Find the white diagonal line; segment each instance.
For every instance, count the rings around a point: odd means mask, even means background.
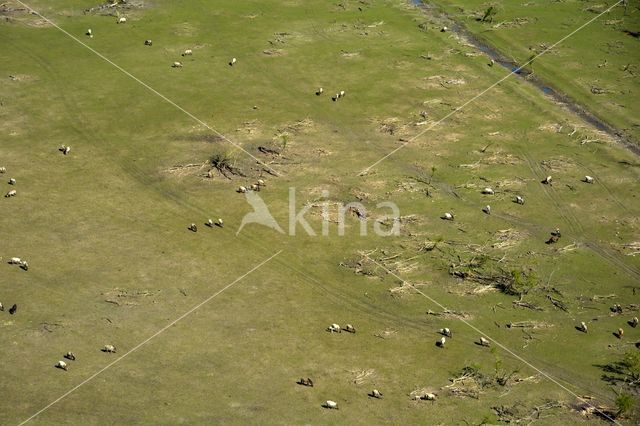
[[[20,426],[25,424],[68,396],[82,386],[89,382],[102,373],[120,361],[146,344],[150,341],[170,328],[225,291],[230,288],[241,280],[267,263],[280,254],[284,250],[280,250],[236,279],[206,299],[189,310],[173,321],[119,357],[62,395],[19,424]]]
[[[178,104],[159,92],[155,89],[100,53],[41,14],[20,0],[14,0],[48,23],[105,61],[113,66],[124,74],[132,79],[171,105],[191,118],[198,123],[205,127],[219,137],[242,151],[260,164],[266,167],[272,172],[278,175],[279,173],[274,169],[237,144],[196,116],[188,111]]]
[[[374,167],[422,135],[467,106],[513,75],[517,74],[521,70],[536,59],[548,52],[605,14],[625,0],[620,0],[607,9],[582,25],[549,47],[545,49],[540,53],[531,58],[521,66],[513,70],[508,74],[472,98],[456,108],[452,111],[437,121],[431,124],[421,132],[409,139],[401,145],[393,150],[359,173],[359,176],[365,175]]]
[[[609,420],[614,423],[621,425],[620,423],[606,414],[599,410],[594,406],[561,383],[551,375],[545,372],[529,362],[513,351],[467,321],[463,317],[458,317],[459,320],[479,334],[487,337],[498,346],[515,358],[539,373],[552,382],[576,398],[584,401],[592,407],[596,411]],[[433,303],[442,309],[447,311],[447,308],[436,300],[426,294],[410,283],[403,279],[380,263],[373,259],[365,255],[365,257],[383,269],[384,271],[398,279],[404,284],[406,284]]]

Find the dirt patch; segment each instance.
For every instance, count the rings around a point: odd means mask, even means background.
[[[564,157],[559,157],[541,161],[540,164],[543,169],[553,172],[558,172],[565,171],[569,169],[572,169],[576,167],[576,165],[574,161],[568,158]]]
[[[398,331],[393,329],[386,329],[380,331],[373,334],[374,336],[379,338],[386,339],[394,337],[397,335]]]
[[[537,329],[546,329],[551,328],[554,326],[551,324],[539,321],[520,321],[518,322],[510,322],[505,325],[508,329],[514,328]]]
[[[165,170],[165,173],[180,177],[190,176],[197,175],[206,175],[202,173],[204,169],[207,169],[209,165],[206,163],[201,164],[196,164],[176,165],[169,168]]]
[[[360,202],[363,202],[375,200],[375,198],[370,194],[372,193],[365,192],[357,188],[355,188],[350,190],[350,195]]]
[[[378,131],[381,133],[389,134],[390,135],[394,135],[398,130],[398,125],[399,119],[397,118],[386,118],[388,119],[381,120],[378,126]]]
[[[413,294],[419,294],[418,289],[429,284],[424,282],[420,282],[412,283],[404,282],[399,286],[388,289],[392,297],[401,298],[406,295]]]
[[[343,203],[337,201],[327,200],[322,201],[310,202],[304,205],[306,206],[310,206],[309,215],[312,217],[318,217],[328,222],[336,224],[340,223],[340,209]],[[345,211],[345,218],[350,215]]]
[[[375,119],[374,122],[377,128],[378,132],[392,136],[400,136],[408,134],[409,127],[407,123],[402,123],[400,119],[396,117],[389,117],[387,118],[379,119]]]
[[[376,378],[376,371],[373,369],[367,369],[363,370],[351,370],[350,372],[352,376],[350,382],[356,385],[361,385],[365,383],[369,382]]]
[[[533,23],[538,22],[536,18],[519,17],[509,21],[503,21],[493,25],[493,28],[511,28],[518,27],[529,24],[529,23]]]
[[[306,118],[289,123],[277,128],[275,133],[272,137],[270,142],[263,144],[263,146],[259,148],[261,153],[271,156],[275,155],[280,156],[285,155],[285,151],[291,154],[294,153],[288,148],[295,143],[295,139],[297,136],[304,135],[311,133],[315,127],[315,123],[310,119]]]
[[[459,168],[470,169],[477,169],[481,166],[480,162],[477,162],[473,163],[466,163],[458,165]]]
[[[279,130],[279,132],[285,132],[290,133],[295,135],[300,134],[304,134],[308,133],[311,129],[315,127],[315,123],[309,117],[304,119],[298,120],[285,126],[282,130]]]
[[[465,312],[449,310],[450,309],[446,309],[441,312],[435,312],[430,310],[426,313],[427,315],[440,317],[448,319],[463,319],[468,320],[473,318],[469,313]]]
[[[360,56],[360,53],[358,52],[348,52],[342,51],[341,56],[348,59],[355,58]]]
[[[294,36],[292,33],[284,32],[277,32],[279,33],[274,33],[273,38],[268,41],[272,46],[274,45],[281,44],[285,44]]]
[[[35,81],[38,79],[35,77],[30,75],[24,74],[14,74],[7,77],[13,82],[30,82]]]
[[[439,75],[432,76],[423,78],[426,88],[436,88],[440,87],[449,88],[456,86],[464,85],[467,83],[465,79],[460,77],[447,76]]]
[[[609,6],[606,4],[601,3],[599,4],[591,5],[584,8],[583,11],[592,13],[597,14],[599,14],[603,12]]]
[[[92,14],[104,16],[119,16],[119,14],[123,12],[141,9],[146,7],[145,1],[139,0],[131,0],[123,1],[111,0],[104,3],[84,10],[84,14]]]
[[[286,51],[283,49],[266,49],[262,51],[263,55],[268,56],[282,56],[286,54]]]
[[[487,293],[497,292],[498,291],[495,287],[486,285],[471,285],[468,283],[463,283],[463,286],[458,286],[454,289],[449,291],[450,293],[470,296],[476,296],[483,295]]]
[[[155,296],[160,293],[160,291],[138,290],[130,290],[115,288],[112,290],[102,293],[105,302],[117,305],[118,306],[134,306],[139,305],[144,302],[146,298]]]
[[[562,125],[559,123],[542,123],[538,128],[538,130],[550,132],[554,133],[558,133],[562,129]]]
[[[329,151],[323,148],[316,148],[314,151],[315,154],[320,157],[329,156],[333,154],[333,152],[331,151]]]
[[[603,21],[603,24],[609,26],[616,26],[624,23],[624,20],[622,19],[613,19],[611,20],[607,20]]]
[[[516,155],[509,153],[501,151],[497,151],[480,160],[480,163],[488,165],[498,164],[503,165],[514,165],[522,163],[522,159]]]
[[[411,193],[420,192],[425,192],[425,188],[423,183],[415,181],[405,181],[397,183],[397,188],[393,192],[407,192]]]
[[[522,187],[527,183],[524,179],[517,178],[515,179],[508,179],[497,181],[494,188],[504,191],[510,192],[518,189]]]
[[[35,12],[33,12],[16,2],[9,1],[0,5],[0,18],[6,22],[21,25],[33,27],[49,27],[51,24],[38,16]]]
[[[236,128],[236,132],[242,133],[246,135],[255,136],[259,134],[260,124],[258,120],[254,119],[253,120],[249,120],[242,122],[240,126]]]
[[[600,143],[605,141],[611,143],[617,141],[610,134],[602,130],[589,127],[579,123],[546,123],[539,126],[538,130],[562,134],[569,137],[582,145],[589,143]],[[556,105],[563,106],[565,104],[556,102]]]
[[[484,115],[484,117],[486,120],[493,121],[498,120],[502,118],[502,114],[496,113],[497,112],[492,112]],[[496,136],[500,134],[500,132],[492,132],[494,133],[490,133],[489,136]]]

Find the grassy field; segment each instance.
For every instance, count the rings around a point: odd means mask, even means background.
[[[481,39],[496,47],[508,57],[523,65],[534,55],[539,54],[577,29],[583,24],[603,14],[600,18],[569,37],[526,67],[550,86],[565,93],[605,122],[611,125],[636,144],[640,144],[640,108],[636,101],[640,68],[640,55],[638,47],[638,32],[640,28],[640,8],[637,1],[624,2],[571,0],[567,1],[533,1],[522,3],[507,1],[461,0],[439,0],[430,2],[440,5],[456,20],[462,23]],[[493,7],[495,12],[492,19],[481,20],[489,7]],[[605,12],[617,3],[610,11]]]
[[[277,171],[277,175],[54,27],[10,0],[0,11],[0,166],[7,167],[1,183],[15,177],[17,196],[0,200],[0,290],[2,335],[0,424],[19,424],[79,384],[83,385],[32,420],[36,424],[372,424],[476,424],[534,420],[541,424],[578,424],[604,421],[580,413],[578,396],[591,395],[590,403],[615,410],[616,392],[638,393],[605,367],[636,351],[640,329],[625,325],[640,309],[640,211],[638,158],[519,79],[509,79],[438,125],[439,120],[505,75],[505,69],[487,66],[487,58],[450,32],[440,32],[441,22],[402,0],[324,2],[317,0],[153,0],[139,7],[117,9],[128,23],[116,24],[115,9],[84,11],[98,4],[88,0],[30,1],[29,6]],[[235,234],[250,206],[236,190],[261,178],[267,182],[260,195],[282,227],[287,230],[290,188],[295,188],[297,208],[313,205],[305,217],[320,235],[323,205],[359,201],[367,208],[368,236],[359,235],[360,220],[349,214],[344,237],[332,222],[327,236],[306,234],[299,225],[295,237],[252,224]],[[580,99],[621,128],[633,128],[635,103],[616,116],[603,100],[622,94]],[[389,200],[400,209],[401,235],[384,237],[372,232],[375,221],[390,212],[376,205]],[[143,346],[139,344],[282,249],[282,253]],[[218,172],[210,158],[225,158],[243,175]],[[69,350],[78,356],[66,372],[53,366]],[[325,332],[333,322],[356,326],[356,334]],[[413,401],[411,392],[437,391],[438,401]],[[443,326],[454,332],[443,349],[434,345]],[[29,260],[28,272],[6,263],[13,255]],[[493,341],[491,349],[473,344],[480,336],[469,324]],[[589,29],[592,38],[612,30],[600,22]],[[366,173],[360,173],[403,143],[407,145]],[[638,408],[619,418],[626,425],[638,422]],[[563,231],[558,244],[544,244],[556,226]],[[202,226],[208,218],[224,218],[224,228]],[[312,377],[313,389],[295,384],[300,377]],[[567,14],[586,3],[562,2]],[[593,15],[586,13],[565,18],[577,24]],[[375,387],[385,395],[380,401],[366,396]],[[340,410],[322,409],[325,400],[337,401]],[[116,345],[116,355],[100,352],[104,344]],[[574,328],[583,320],[590,328],[585,335]],[[333,103],[330,96],[342,89],[347,96]],[[580,181],[586,174],[596,178],[592,186]],[[621,340],[611,334],[621,326],[626,332]],[[569,43],[560,52],[578,57]],[[635,79],[626,79],[630,91],[639,89]],[[63,144],[73,147],[67,156],[57,150]],[[610,312],[614,303],[623,306],[622,315]],[[494,188],[495,196],[480,194],[483,187]],[[454,383],[464,370],[476,374]],[[200,226],[196,234],[186,229],[192,221]],[[455,221],[439,219],[446,212],[454,213]],[[517,194],[526,198],[523,206],[512,201]],[[553,186],[539,183],[552,174]],[[120,362],[92,377],[124,354]],[[608,63],[624,62],[622,52]],[[553,42],[556,28],[543,39]],[[491,216],[480,210],[490,203]],[[6,312],[16,302],[16,315]]]

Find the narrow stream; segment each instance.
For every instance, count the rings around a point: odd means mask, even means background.
[[[599,118],[565,94],[557,89],[550,83],[544,81],[505,56],[495,48],[480,40],[461,24],[457,22],[446,13],[433,4],[425,3],[421,0],[410,0],[412,4],[424,11],[424,13],[446,21],[449,30],[461,36],[465,41],[485,54],[497,64],[502,66],[513,74],[537,88],[547,96],[572,112],[591,125],[608,134],[636,155],[640,155],[640,144],[625,135],[620,131]]]

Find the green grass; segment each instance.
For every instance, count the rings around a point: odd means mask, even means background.
[[[578,29],[614,5],[615,1],[591,1],[573,0],[560,2],[548,0],[531,1],[524,4],[506,1],[454,0],[440,0],[432,2],[442,6],[480,38],[496,47],[508,57],[522,64],[570,34],[575,33],[533,62],[528,68],[552,87],[568,95],[598,117],[638,143],[640,136],[639,110],[636,101],[638,86],[638,40],[623,31],[637,32],[640,24],[640,9],[631,1],[626,8],[622,3],[578,31]],[[496,12],[492,22],[478,22],[489,5],[494,5]],[[591,88],[601,89],[605,93],[594,93]]]
[[[0,24],[0,163],[17,182],[18,196],[0,201],[1,259],[17,256],[30,260],[28,273],[3,262],[0,278],[0,302],[20,305],[17,315],[0,314],[3,337],[0,423],[12,424],[24,420],[279,250],[283,253],[34,419],[39,424],[176,423],[292,424],[439,423],[479,422],[494,415],[491,407],[519,405],[525,417],[549,399],[574,404],[574,397],[501,349],[487,350],[473,344],[480,336],[457,319],[426,314],[442,310],[418,293],[390,296],[401,281],[368,264],[374,276],[362,276],[345,266],[367,250],[406,280],[426,284],[419,289],[452,310],[466,312],[468,321],[577,393],[593,395],[598,403],[613,405],[616,396],[601,378],[601,365],[616,361],[640,336],[624,322],[636,313],[611,316],[611,304],[636,305],[640,262],[621,246],[639,241],[638,159],[521,81],[510,80],[407,145],[362,177],[358,173],[425,128],[418,113],[425,109],[434,122],[503,76],[504,70],[486,67],[486,60],[433,25],[422,31],[417,25],[431,18],[400,0],[330,3],[319,1],[158,1],[128,14],[127,25],[115,25],[115,18],[81,13],[91,1],[38,1],[31,4],[66,30],[266,162],[256,147],[280,145],[285,130],[289,135],[284,155],[270,164],[281,176],[264,176],[268,185],[259,193],[283,228],[287,228],[289,186],[296,188],[298,208],[329,190],[331,201],[362,201],[373,218],[389,211],[375,208],[380,201],[395,201],[403,216],[415,215],[415,221],[404,223],[400,237],[358,236],[359,222],[350,216],[344,238],[332,224],[329,237],[306,235],[299,226],[295,238],[253,225],[234,235],[249,206],[235,189],[258,178],[202,178],[207,169],[168,173],[171,166],[204,163],[213,153],[230,147],[204,139],[210,132],[54,28],[31,25],[36,18],[20,15]],[[450,276],[450,264],[479,255],[490,256],[489,268],[533,270],[541,283],[523,299],[544,308],[541,312],[514,307],[515,298]],[[497,360],[527,382],[484,390],[478,399],[457,397],[442,389],[464,366],[477,365],[484,374],[493,374]],[[492,248],[497,230],[518,230],[524,236],[511,248]],[[585,418],[563,407],[542,423],[582,424]],[[423,386],[440,392],[435,404],[412,402],[407,394]],[[527,341],[522,330],[504,325],[518,320],[545,323]],[[222,217],[226,227],[188,232],[187,225]],[[332,322],[355,324],[358,333],[331,335],[324,330]],[[79,357],[66,373],[52,367],[70,349]],[[556,287],[568,311],[553,308],[544,287]],[[434,345],[441,327],[451,327],[455,335],[442,350]],[[556,247],[543,244],[556,225],[564,232]],[[111,302],[115,289],[149,294]],[[557,122],[580,127],[578,134],[548,130]],[[321,229],[319,208],[306,216],[318,234]],[[394,118],[396,134],[380,133],[380,123]],[[443,239],[435,251],[418,251],[421,242]],[[340,403],[340,411],[323,410],[320,405],[329,398]],[[301,377],[312,377],[317,386],[307,389],[294,383]],[[248,170],[254,162],[235,151],[238,165]],[[375,371],[362,384],[353,383],[358,371]],[[365,395],[375,387],[386,395],[379,402]],[[104,343],[117,346],[116,356],[99,352]],[[588,335],[573,329],[581,320],[590,323]],[[485,185],[498,189],[492,199],[479,193]],[[622,325],[626,333],[622,342],[610,334]],[[554,175],[554,187],[539,184],[546,174]],[[69,157],[56,151],[62,143],[73,147]],[[594,186],[579,182],[586,173],[597,178]],[[341,89],[348,95],[336,103],[328,98]],[[524,207],[510,201],[516,193],[526,196]],[[446,210],[456,214],[454,223],[439,219]],[[581,137],[597,137],[602,142],[580,145]],[[590,296],[612,294],[613,298],[589,303]],[[489,202],[494,209],[490,217],[479,210]],[[414,265],[406,271],[388,257]],[[375,336],[384,330],[397,332],[388,339]],[[281,48],[279,56],[265,55],[263,50]],[[195,50],[192,58],[179,56],[187,47]],[[185,62],[182,70],[169,67],[176,59]],[[433,174],[430,186],[417,180]],[[308,120],[306,127],[294,129],[297,121]],[[283,44],[275,33],[288,33]],[[82,34],[92,27],[93,40]],[[445,82],[463,78],[460,86]],[[320,85],[326,94],[313,95]],[[558,250],[575,243],[575,250]]]

